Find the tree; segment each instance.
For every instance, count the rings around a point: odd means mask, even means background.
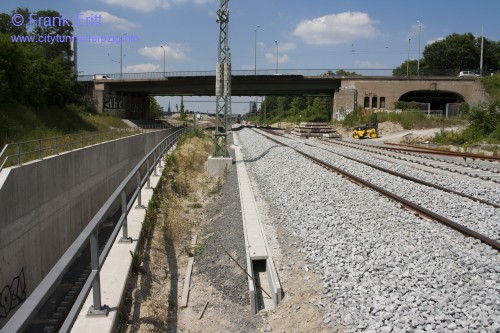
[[[462,70],[473,70],[479,68],[480,52],[480,48],[478,47],[477,40],[472,33],[467,33],[462,35],[454,33],[442,40],[433,43],[426,46],[423,52],[423,56],[426,64],[422,71],[427,75],[457,75]]]
[[[42,26],[36,25],[30,34],[34,36],[36,41],[41,35],[44,39],[48,36],[54,37],[58,36],[66,39],[63,41],[58,41],[53,43],[45,42],[40,42],[39,45],[45,52],[47,58],[51,60],[62,54],[68,60],[72,57],[71,43],[71,39],[73,32],[72,22],[68,20],[69,25],[63,24],[58,24]],[[62,16],[59,12],[52,10],[39,10],[34,18],[44,17],[57,18]]]
[[[164,110],[162,106],[160,106],[155,97],[151,96],[149,97],[150,101],[150,109],[149,116],[151,119],[155,119],[160,117],[163,114]]]
[[[180,114],[179,119],[182,121],[186,120],[187,116],[185,110],[183,101],[183,97],[181,95],[181,97]]]
[[[418,75],[418,60],[411,60],[409,61],[407,60],[398,67],[394,69],[393,70],[392,75],[397,77],[416,76]],[[423,66],[423,62],[421,62],[421,66]]]
[[[451,75],[456,76],[461,70],[473,70],[478,71],[480,66],[481,46],[481,37],[475,37],[472,33],[460,34],[453,33],[444,39],[428,45],[424,48],[423,57],[420,62],[420,75],[424,75],[428,76],[435,75]],[[483,68],[486,72],[500,69],[500,42],[491,41],[484,37],[483,44]],[[393,76],[406,76],[407,64],[407,60],[398,67],[393,70]],[[417,60],[410,60],[409,67],[410,76],[417,75]]]
[[[334,72],[330,70],[325,73],[322,74],[322,76],[345,76],[354,77],[358,77],[362,76],[362,75],[355,72],[351,72],[341,69],[340,69],[335,72]]]
[[[20,43],[13,43],[10,36],[19,35],[37,35],[64,34],[71,38],[73,28],[68,26],[59,28],[51,27],[28,27],[24,24],[17,27],[11,22],[13,14],[21,14],[24,18],[25,22],[29,22],[29,15],[30,11],[26,8],[19,8],[9,14],[0,13],[0,102],[7,102],[14,100],[24,104],[36,106],[50,105],[62,105],[76,100],[77,85],[76,77],[69,59],[71,52],[69,43]],[[57,11],[38,11],[40,16],[48,15],[59,16]]]

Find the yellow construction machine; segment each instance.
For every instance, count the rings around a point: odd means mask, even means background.
[[[353,138],[355,139],[376,138],[378,137],[378,125],[377,114],[373,112],[372,119],[372,123],[369,123],[355,127],[353,131]]]

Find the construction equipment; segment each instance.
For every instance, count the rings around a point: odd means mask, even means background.
[[[372,123],[368,123],[354,128],[353,133],[353,138],[355,139],[376,138],[378,137],[378,125],[377,114],[373,112],[372,117]]]

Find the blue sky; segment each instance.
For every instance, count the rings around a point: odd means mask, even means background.
[[[385,69],[387,74],[407,59],[410,45],[410,59],[418,59],[419,29],[421,50],[428,44],[450,34],[471,32],[479,36],[483,27],[485,37],[496,41],[500,40],[500,25],[498,18],[500,11],[500,0],[459,1],[455,0],[422,0],[416,1],[382,0],[230,0],[230,41],[233,70],[254,70],[254,35],[257,42],[257,69],[267,69],[272,70],[276,68],[276,40],[278,41],[279,69],[348,69],[360,72],[364,69]],[[33,11],[51,9],[58,11],[71,19],[80,13],[84,17],[95,15],[102,15],[101,26],[83,26],[75,28],[75,35],[134,36],[136,40],[123,43],[123,72],[162,72],[165,49],[165,71],[201,71],[214,70],[217,56],[218,25],[215,20],[215,14],[219,6],[219,0],[90,0],[42,1],[4,0],[0,5],[1,11],[8,13],[18,7],[26,7]],[[83,74],[120,73],[120,45],[116,43],[97,44],[84,42],[78,44],[78,70]],[[159,98],[160,103],[166,107],[169,100],[174,107],[179,98]],[[232,108],[236,113],[248,111],[248,105],[236,104]],[[185,104],[190,109],[199,109],[203,103]]]

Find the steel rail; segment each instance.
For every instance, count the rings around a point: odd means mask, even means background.
[[[323,167],[339,174],[358,184],[360,184],[377,192],[393,200],[402,204],[406,207],[420,214],[428,217],[458,231],[467,236],[473,237],[490,246],[500,252],[500,242],[499,242],[479,233],[425,208],[367,181],[348,172],[323,161],[315,157],[267,136],[266,137],[270,140],[278,144],[293,150]]]
[[[494,156],[489,156],[476,154],[459,152],[447,151],[431,148],[423,148],[411,146],[403,145],[392,143],[383,143],[386,145],[397,146],[393,148],[389,147],[375,146],[378,148],[389,150],[405,151],[408,152],[429,154],[445,156],[458,157],[468,158],[474,160],[479,159],[477,160],[494,161],[500,161],[500,157]],[[401,145],[403,147],[397,147]],[[402,148],[407,147],[409,148]]]
[[[353,157],[350,157],[344,154],[330,151],[330,150],[323,148],[314,146],[306,143],[306,145],[319,149],[324,150],[337,155],[341,156],[345,158],[368,166],[378,170],[413,182],[426,186],[457,195],[461,196],[474,201],[484,204],[492,206],[496,208],[500,208],[499,204],[494,203],[478,198],[469,195],[450,189],[444,187],[439,185],[424,181],[417,178],[413,177],[394,171],[384,168],[368,162],[363,161]]]
[[[353,142],[341,140],[324,140],[325,142],[337,144],[343,146],[361,150],[376,154],[385,155],[382,151],[386,152],[387,151],[393,154],[400,154],[407,155],[414,158],[433,159],[428,154],[421,152],[422,154],[398,151],[396,149],[386,148],[374,145],[365,145]],[[410,160],[410,162],[420,164],[431,167],[455,173],[463,174],[473,178],[479,178],[485,180],[490,180],[493,182],[500,183],[500,180],[492,180],[491,176],[479,175],[474,171],[464,172],[454,169],[456,167],[452,166],[446,168],[431,164],[424,163],[417,160]],[[461,163],[456,166],[466,167],[471,169],[484,171],[489,173],[496,174],[500,173],[500,170],[485,168],[481,168]],[[438,161],[450,164],[457,164],[452,161],[438,160]],[[399,157],[396,155],[392,155],[391,158],[402,159],[406,161],[406,158]]]

